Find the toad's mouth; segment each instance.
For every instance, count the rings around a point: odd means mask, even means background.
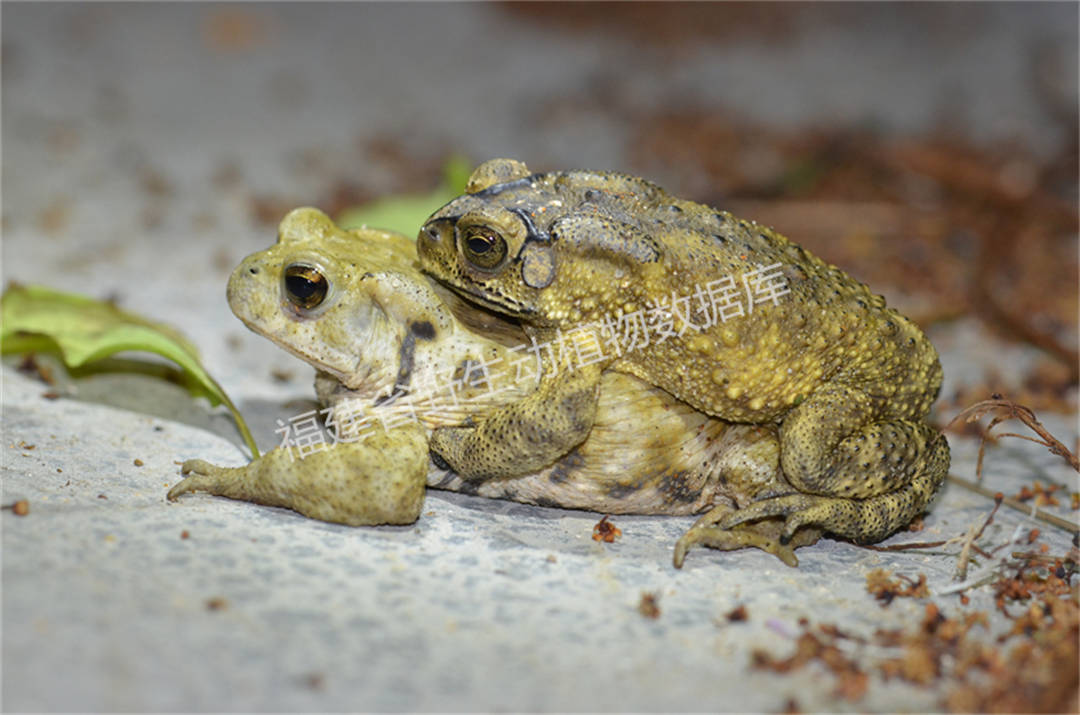
[[[475,281],[471,281],[466,277],[467,284],[461,282],[438,279],[440,283],[452,290],[459,296],[466,301],[501,314],[516,318],[533,318],[537,313],[536,308],[529,306],[500,294],[491,292],[480,283]]]
[[[497,295],[468,293],[465,298],[485,307],[513,317],[522,317],[534,314],[535,310],[530,309]]]

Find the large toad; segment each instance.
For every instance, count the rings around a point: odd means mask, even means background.
[[[465,298],[520,321],[544,358],[542,378],[535,392],[490,412],[475,424],[437,429],[430,442],[434,454],[464,478],[478,481],[510,477],[535,470],[565,455],[589,435],[597,414],[598,385],[612,372],[635,376],[703,412],[732,422],[778,426],[781,466],[789,491],[715,518],[719,532],[764,517],[785,516],[784,539],[809,524],[858,541],[877,541],[903,526],[926,506],[947,474],[950,452],[943,436],[924,421],[943,379],[938,355],[923,333],[864,285],[766,227],[693,202],[675,198],[645,180],[617,173],[574,171],[533,174],[519,161],[496,159],[477,167],[464,194],[435,213],[419,233],[418,248],[422,268]]]
[[[397,234],[367,229],[343,231],[315,209],[296,209],[282,221],[277,244],[244,259],[231,276],[228,289],[229,306],[247,326],[316,367],[316,390],[336,439],[328,442],[294,439],[240,468],[219,467],[199,459],[185,461],[180,471],[187,477],[168,492],[170,500],[191,492],[202,492],[292,509],[313,518],[352,525],[406,524],[419,518],[426,485],[537,504],[620,514],[692,514],[711,511],[676,544],[676,566],[691,546],[700,542],[722,550],[757,546],[794,565],[793,547],[814,542],[820,531],[804,528],[790,544],[779,544],[781,520],[773,519],[726,529],[715,527],[718,518],[757,500],[793,491],[780,474],[776,427],[732,424],[710,417],[631,375],[611,372],[600,378],[587,440],[525,474],[482,482],[468,481],[430,463],[428,439],[432,430],[473,420],[529,397],[537,383],[536,357],[520,326],[463,302],[418,271],[415,242]]]

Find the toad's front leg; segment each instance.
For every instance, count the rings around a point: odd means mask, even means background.
[[[468,481],[517,476],[534,473],[550,465],[586,439],[595,419],[601,368],[591,365],[578,368],[561,370],[557,374],[544,377],[533,393],[491,412],[475,427],[446,427],[435,430],[430,441],[431,454],[436,464],[442,463]]]
[[[340,443],[301,458],[291,455],[288,448],[278,448],[240,468],[219,467],[198,459],[185,461],[180,471],[187,477],[174,486],[167,495],[170,502],[187,493],[200,492],[271,506],[289,508],[311,518],[354,526],[388,524],[407,524],[416,521],[422,508],[429,465],[427,443],[422,429],[417,425],[409,425],[387,432],[379,432],[356,442]]]

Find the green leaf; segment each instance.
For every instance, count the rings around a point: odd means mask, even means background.
[[[443,166],[443,180],[439,187],[427,194],[404,195],[387,197],[343,211],[336,222],[344,229],[356,228],[365,226],[398,232],[413,238],[426,218],[449,201],[462,194],[471,171],[471,163],[462,156],[454,155]]]
[[[189,378],[185,386],[194,394],[207,397],[213,405],[224,404],[231,412],[245,442],[256,459],[260,454],[240,413],[221,387],[200,364],[196,347],[175,329],[120,309],[111,304],[80,295],[59,292],[42,286],[25,286],[12,284],[4,293],[1,300],[0,348],[3,354],[33,352],[59,352],[70,369],[103,359],[122,351],[138,351],[156,354],[177,364]]]

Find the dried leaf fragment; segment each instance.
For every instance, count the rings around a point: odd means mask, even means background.
[[[725,615],[728,622],[745,622],[748,618],[748,612],[745,605],[740,605]]]
[[[592,538],[595,541],[602,541],[606,543],[612,543],[623,534],[621,530],[609,521],[609,517],[606,515],[593,527]]]
[[[1012,497],[1023,502],[1034,500],[1036,506],[1059,506],[1059,501],[1054,493],[1061,489],[1060,485],[1052,484],[1045,488],[1039,481],[1035,481],[1033,487],[1034,488],[1023,485],[1018,493]]]
[[[658,603],[658,597],[655,593],[647,592],[643,592],[638,606],[638,610],[641,615],[652,620],[658,619],[661,613]]]
[[[867,591],[873,595],[878,600],[882,602],[882,606],[887,606],[895,597],[906,597],[925,598],[930,595],[927,587],[925,574],[920,573],[917,580],[913,581],[907,577],[900,574],[899,579],[907,582],[905,586],[900,580],[894,581],[890,572],[884,569],[875,569],[866,575]]]
[[[225,610],[228,606],[228,601],[223,597],[218,596],[207,599],[205,605],[208,611],[218,611]]]

